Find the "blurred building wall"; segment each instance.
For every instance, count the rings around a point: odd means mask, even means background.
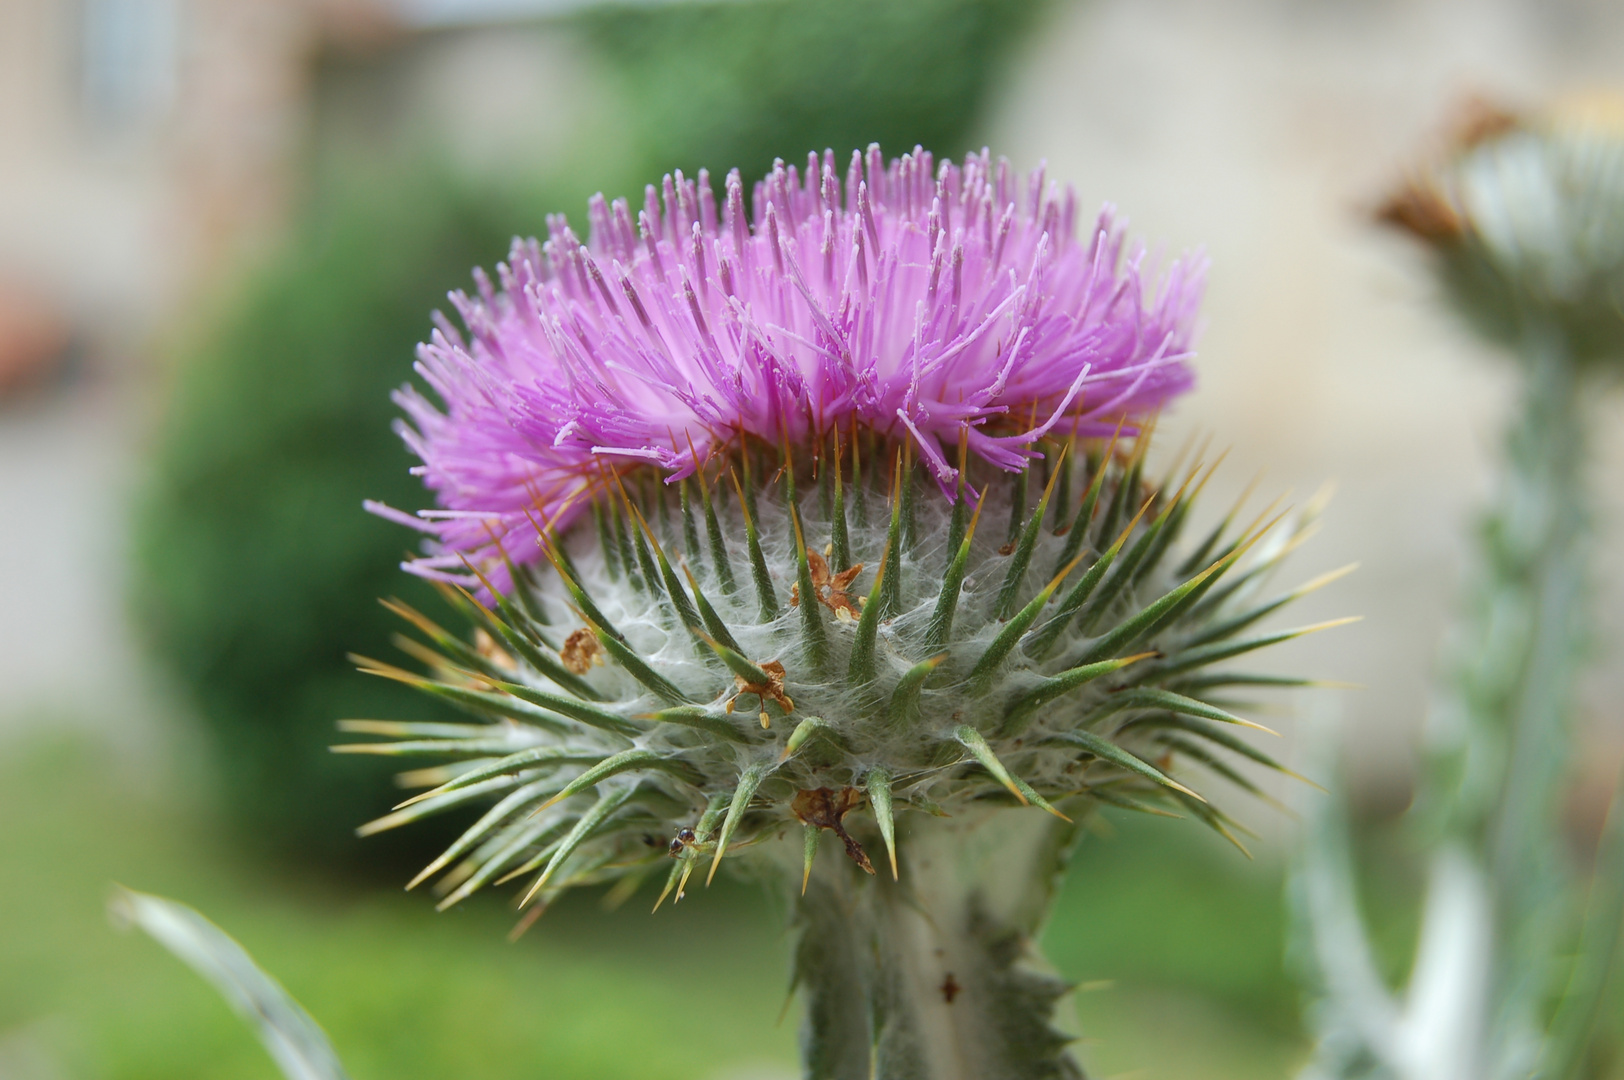
[[[1302,618],[1364,613],[1366,623],[1294,645],[1290,667],[1367,686],[1343,697],[1349,743],[1367,787],[1401,789],[1460,569],[1465,533],[1496,449],[1505,373],[1430,302],[1432,288],[1414,251],[1367,226],[1361,210],[1418,150],[1453,99],[1475,90],[1531,105],[1563,91],[1624,79],[1624,6],[1595,0],[1076,0],[1056,4],[985,129],[989,144],[1028,167],[1042,157],[1089,202],[1118,200],[1140,234],[1176,250],[1203,243],[1214,261],[1199,393],[1168,420],[1167,448],[1198,428],[1232,450],[1210,500],[1215,506],[1266,466],[1263,492],[1291,488],[1301,500],[1327,478],[1341,485],[1322,532],[1298,561],[1301,577],[1357,559],[1359,575],[1307,603]],[[282,222],[311,146],[355,147],[370,139],[442,142],[456,167],[480,171],[557,165],[562,148],[590,133],[613,139],[614,107],[567,43],[525,26],[458,29],[454,10],[432,28],[404,25],[378,0],[0,0],[0,308],[47,314],[112,356],[126,356]],[[1624,742],[1624,649],[1624,583],[1608,577],[1597,596],[1604,631],[1586,706],[1604,772]],[[43,662],[35,619],[7,621],[4,638],[32,644],[0,673],[40,687],[62,684],[84,625],[106,615],[109,601],[84,596]],[[70,457],[40,450],[27,490],[28,520],[78,520],[62,506],[83,479]],[[1624,527],[1624,480],[1609,480],[1599,530],[1609,540]],[[48,578],[70,582],[87,549],[69,538]],[[1624,478],[1624,437],[1597,448],[1606,475]],[[10,562],[35,548],[34,533],[19,526],[0,547]],[[115,433],[96,469],[111,468],[130,436]],[[560,127],[547,102],[568,102],[577,121]],[[78,430],[49,435],[82,449]],[[100,413],[65,423],[103,424]],[[93,485],[81,501],[106,501]]]
[[[1060,7],[989,129],[990,141],[1025,167],[1046,156],[1053,176],[1076,183],[1086,205],[1117,200],[1139,234],[1177,251],[1203,245],[1212,261],[1198,392],[1165,421],[1164,452],[1197,429],[1231,451],[1211,498],[1213,510],[1265,469],[1256,508],[1289,487],[1299,503],[1328,479],[1339,485],[1321,533],[1302,551],[1283,587],[1356,559],[1359,573],[1304,603],[1293,619],[1363,614],[1365,622],[1290,645],[1282,662],[1295,672],[1362,683],[1366,689],[1341,695],[1347,745],[1365,790],[1403,796],[1448,610],[1455,601],[1473,508],[1480,504],[1497,448],[1509,373],[1439,308],[1419,253],[1369,224],[1367,208],[1427,145],[1449,108],[1473,91],[1529,107],[1596,84],[1624,85],[1624,5],[1593,0],[1226,0],[1090,0]],[[1624,577],[1613,562],[1596,601],[1605,629],[1585,703],[1599,779],[1618,763],[1624,713]],[[1624,538],[1624,438],[1597,448],[1608,501],[1598,525],[1603,552]]]
[[[3,0],[0,13],[0,280],[44,302],[95,344],[121,352],[155,329],[204,269],[271,229],[286,203],[302,125],[309,56],[322,39],[360,35],[378,20],[365,0]]]
[[[336,150],[339,157],[376,156],[406,143],[445,150],[451,166],[486,175],[505,168],[535,170],[602,115],[601,92],[560,34],[528,23],[480,25],[490,19],[535,17],[561,5],[540,0],[511,0],[500,6],[441,1],[430,10],[388,0],[0,0],[0,311],[10,295],[67,324],[99,354],[125,355],[175,316],[179,305],[278,234],[315,154]]]
[[[322,167],[343,170],[438,150],[449,171],[526,174],[561,164],[563,146],[589,128],[613,132],[597,107],[567,109],[569,94],[597,92],[557,29],[539,25],[460,25],[445,12],[434,25],[415,25],[371,0],[0,0],[0,507],[0,740],[45,726],[85,725],[132,749],[161,738],[182,708],[151,687],[150,660],[133,647],[125,620],[128,504],[154,423],[149,415],[176,332],[195,329],[243,279],[242,270],[278,244]]]

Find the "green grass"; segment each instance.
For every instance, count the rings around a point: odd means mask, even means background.
[[[161,786],[91,745],[60,742],[8,747],[0,764],[0,1076],[11,1061],[43,1056],[65,1077],[273,1080],[276,1072],[248,1031],[201,981],[147,938],[114,930],[103,911],[112,882],[190,902],[239,939],[325,1026],[356,1080],[547,1077],[551,1080],[719,1080],[722,1076],[794,1076],[794,1013],[782,1021],[788,941],[775,914],[748,886],[721,886],[650,918],[644,894],[611,915],[585,895],[560,904],[515,945],[504,940],[514,918],[499,895],[440,916],[424,896],[334,888],[263,865],[234,845],[207,805],[185,793],[207,788],[182,775]],[[1053,961],[1070,978],[1114,984],[1075,996],[1091,1075],[1193,1080],[1287,1076],[1300,1051],[1290,988],[1282,972],[1279,872],[1214,845],[1185,822],[1122,823],[1111,839],[1089,839],[1074,865],[1045,944]]]

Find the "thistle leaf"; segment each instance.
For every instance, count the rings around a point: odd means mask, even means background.
[[[900,552],[903,539],[902,520],[903,507],[900,489],[903,482],[903,467],[900,454],[893,471],[893,485],[890,497],[891,516],[885,543],[885,552]],[[901,613],[901,582],[900,565],[894,565],[889,580],[870,597],[871,603],[878,599],[880,606],[880,618],[891,618]]]
[[[1090,797],[1106,804],[1133,811],[1166,818],[1181,819],[1181,815],[1114,790],[1107,786],[1089,788]]]
[[[1183,647],[1191,648],[1228,638],[1292,602],[1305,596],[1351,573],[1358,568],[1359,563],[1352,563],[1321,575],[1278,597],[1230,619],[1219,622],[1186,640]]]
[[[822,607],[811,576],[809,560],[798,508],[791,502],[789,510],[794,530],[798,580],[798,593],[803,645],[810,665],[814,671],[822,671],[826,660],[827,646],[821,611]]]
[[[471,610],[486,630],[502,642],[532,668],[565,690],[584,700],[601,701],[602,697],[583,680],[566,669],[557,659],[543,651],[537,644],[517,631],[507,619],[500,618],[464,590],[458,589],[464,603],[464,610]],[[510,674],[502,674],[502,678],[511,678]],[[508,612],[511,619],[511,606],[507,605]]]
[[[770,622],[777,616],[778,606],[762,549],[751,500],[746,497],[740,485],[737,475],[729,472],[739,499],[743,515],[752,573],[760,607],[761,622]],[[748,453],[743,458],[748,479]]]
[[[1360,616],[1351,616],[1322,622],[1241,641],[1228,643],[1216,643],[1171,654],[1164,665],[1157,665],[1156,675],[1168,675],[1202,667],[1306,635],[1360,621]]]
[[[1164,736],[1157,741],[1172,752],[1198,764],[1249,794],[1285,813],[1290,813],[1289,807],[1275,799],[1224,760],[1202,745],[1174,736]]]
[[[692,766],[680,758],[667,756],[652,750],[633,748],[604,759],[572,780],[538,808],[537,812],[547,809],[561,801],[618,774],[630,771],[658,770],[667,772],[692,782],[697,782],[700,778]]]
[[[638,571],[632,547],[629,524],[623,520],[615,500],[611,497],[607,501],[607,513],[613,533],[613,539],[619,563],[623,566],[627,580],[638,592],[647,588]],[[570,573],[571,579],[577,579],[577,575]]]
[[[887,713],[889,722],[893,724],[909,723],[917,717],[919,699],[923,683],[949,655],[945,651],[913,666],[899,680],[892,694]]]
[[[658,896],[652,912],[656,914],[668,896],[672,893],[685,870],[691,863],[691,857],[686,856],[675,861],[670,870],[662,890]]]
[[[1061,583],[1079,561],[1065,566],[1014,618],[1007,623],[976,663],[968,678],[972,693],[982,693],[988,689],[992,678],[1022,636],[1035,620]]]
[[[955,738],[996,780],[1006,788],[1023,804],[1036,805],[1057,817],[1068,821],[1072,820],[1056,809],[1026,783],[1013,776],[999,760],[983,736],[969,725],[960,725],[954,732]]]
[[[556,849],[542,874],[520,902],[519,907],[524,908],[545,885],[565,859],[570,855],[630,799],[634,789],[625,788],[605,795],[585,814],[580,818]]]
[[[640,578],[647,591],[656,598],[661,594],[659,570],[654,561],[645,536],[647,526],[623,489],[622,496],[629,521],[626,529],[640,570]]]
[[[596,631],[601,631],[598,636],[608,635],[619,641],[624,637],[603,614],[572,572],[564,558],[563,548],[555,543],[543,548],[544,553],[552,563],[578,611],[583,614],[584,620]]]
[[[608,518],[599,499],[594,498],[590,501],[595,534],[599,537],[605,568],[611,582],[618,582],[620,578],[620,563],[614,537],[610,530]]]
[[[731,742],[748,744],[751,740],[744,734],[725,716],[712,713],[705,707],[693,705],[671,707],[646,716],[660,723],[670,723],[705,731]]]
[[[500,694],[441,683],[368,658],[351,655],[361,672],[397,681],[483,715],[507,716],[561,734],[568,730],[557,715],[506,694]]]
[[[712,638],[736,652],[740,651],[739,646],[725,623],[708,600],[693,574],[685,562],[683,569],[700,615],[706,629]]]
[[[1059,733],[1053,737],[1053,741],[1075,746],[1112,765],[1150,780],[1155,783],[1203,802],[1207,801],[1194,791],[1174,780],[1157,768],[1128,751],[1093,733],[1079,730]]]
[[[1205,587],[1215,580],[1239,558],[1241,552],[1237,552],[1180,585],[1125,620],[1110,632],[1097,639],[1078,659],[1078,664],[1086,664],[1107,658],[1130,647],[1140,639],[1153,633],[1183,607],[1197,599]]]
[[[912,458],[912,442],[905,442],[903,446],[903,459],[901,500],[902,544],[910,551],[917,546],[917,538],[916,492],[919,486],[915,481],[917,467]]]
[[[890,866],[894,881],[898,879],[894,816],[890,772],[884,766],[874,766],[869,771],[863,784],[888,853]]]
[[[1121,428],[1120,422],[1117,429],[1103,454],[1096,465],[1089,485],[1067,532],[1065,543],[1055,564],[1055,572],[1082,552],[1089,533],[1092,520]]]
[[[695,511],[692,502],[689,481],[685,478],[678,482],[679,499],[683,525],[684,555],[689,562],[698,563],[702,551]]]
[[[539,746],[503,757],[463,773],[435,788],[412,797],[397,805],[396,810],[439,795],[466,787],[493,777],[546,767],[553,767],[572,764],[592,764],[602,759],[602,753],[552,746]]]
[[[715,510],[709,488],[702,471],[699,475],[699,482],[712,563],[722,586],[723,593],[729,595],[736,591],[736,583],[725,541]]]
[[[686,849],[673,867],[653,909],[656,913],[674,888],[677,893],[675,903],[683,898],[683,890],[695,864],[697,853],[691,845]],[[729,805],[729,796],[722,794],[713,794],[707,802],[707,806],[694,830],[696,844],[704,844],[708,841],[725,808]]]
[[[822,829],[818,826],[810,824],[803,824],[803,878],[801,886],[801,895],[805,895],[821,838]]]
[[[1033,634],[1024,648],[1026,654],[1036,660],[1041,660],[1051,651],[1055,643],[1071,622],[1075,614],[1089,598],[1101,579],[1109,570],[1131,533],[1150,504],[1148,499],[1139,512],[1111,545],[1068,592],[1057,607],[1056,612],[1044,626]]]
[[[757,788],[767,774],[766,768],[759,764],[747,766],[740,775],[718,837],[715,853],[707,878],[707,886],[712,881],[730,840]]]
[[[837,572],[845,569],[852,564],[851,550],[847,524],[843,481],[841,473],[841,445],[838,430],[833,435],[834,448],[833,495],[831,530],[831,554],[833,569]]]
[[[502,775],[419,802],[416,802],[359,826],[355,831],[358,837],[371,836],[432,815],[493,793],[511,788],[520,782],[520,777],[512,775]]]
[[[436,648],[446,655],[438,660],[441,665],[448,659],[466,670],[485,676],[503,679],[510,677],[511,673],[500,668],[455,635],[447,631],[409,605],[395,598],[381,599],[380,604],[392,613],[409,622],[431,640]]]
[[[499,734],[484,738],[406,740],[391,742],[337,744],[329,747],[329,752],[344,754],[366,754],[383,756],[440,755],[482,755],[507,753],[515,747],[515,740],[507,735]]]
[[[564,715],[581,723],[620,735],[629,737],[640,733],[641,729],[621,716],[601,707],[572,699],[514,682],[492,682],[493,687],[525,702]]]
[[[1167,728],[1199,737],[1249,759],[1265,767],[1322,790],[1321,786],[1304,776],[1288,768],[1269,755],[1233,733],[1198,718],[1172,714],[1160,714],[1129,721],[1128,728]]]
[[[1013,611],[1021,582],[1030,563],[1053,494],[1056,481],[1065,463],[1065,449],[1063,448],[1056,468],[1052,473],[1036,507],[1019,534],[1019,541],[1014,550],[995,604],[995,617],[1001,620],[1008,618]]]
[[[1180,505],[1182,489],[1152,521],[1132,547],[1115,564],[1110,574],[1101,584],[1078,619],[1080,632],[1090,636],[1096,624],[1135,578],[1141,565],[1166,529],[1175,512]]]
[[[866,686],[876,679],[875,647],[881,604],[878,597],[882,591],[888,564],[895,553],[889,545],[882,554],[868,601],[863,605],[853,642],[848,673],[848,681],[855,686]]]
[[[827,740],[843,748],[849,748],[848,743],[833,724],[818,717],[807,717],[800,722],[787,740],[780,760],[786,759],[794,754],[812,738],[819,737]]]
[[[953,558],[946,571],[936,607],[925,636],[925,647],[930,650],[938,650],[944,647],[950,639],[957,603],[961,592],[973,541],[981,510],[985,503],[984,497],[978,504]],[[963,506],[962,501],[954,512],[957,516]]]
[[[735,675],[749,683],[760,685],[769,685],[773,676],[732,648],[699,631],[694,631],[695,635],[711,649]]]
[[[530,783],[513,791],[493,806],[462,834],[444,851],[415,876],[405,887],[409,891],[439,872],[470,849],[492,830],[531,803],[537,801],[548,793],[552,781],[544,780]]]
[[[442,884],[456,883],[454,888],[437,902],[436,910],[447,911],[489,883],[537,844],[560,830],[567,818],[550,817],[541,819],[525,819],[504,829],[443,879]],[[538,867],[558,848],[556,842],[542,847],[542,853],[497,880],[498,885]],[[466,873],[467,877],[459,880],[459,873]]]
[[[1249,859],[1253,857],[1250,851],[1235,834],[1234,830],[1242,828],[1236,822],[1208,803],[1202,802],[1177,792],[1172,792],[1171,797],[1183,804],[1194,816],[1227,840]]]
[[[337,729],[345,732],[396,737],[417,736],[428,738],[482,738],[491,735],[491,724],[457,724],[426,722],[411,722],[357,719],[343,719],[336,722]]]
[[[1143,653],[1135,656],[1102,661],[1073,668],[1045,680],[1012,700],[1007,707],[1003,724],[999,732],[1000,737],[1007,738],[1020,734],[1026,727],[1028,719],[1038,708],[1093,680],[1158,654]]]
[[[640,513],[633,509],[641,534],[646,536],[667,594],[683,625],[691,629],[699,627],[701,623],[697,612],[674,572],[652,529]]]
[[[1025,514],[1030,466],[1011,476],[1010,518],[1005,541],[1006,546],[1012,548],[1020,537]]]
[[[1137,502],[1140,489],[1140,470],[1141,450],[1146,440],[1141,439],[1136,442],[1127,470],[1120,477],[1099,527],[1098,534],[1100,540],[1115,534],[1128,510],[1130,499]]]
[[[253,1025],[268,1054],[288,1080],[347,1080],[347,1076],[324,1031],[277,982],[257,966],[245,950],[225,932],[190,907],[159,897],[119,888],[109,902],[109,913],[122,923],[137,926],[214,987],[238,1015]]]
[[[1137,687],[1125,689],[1113,696],[1104,711],[1111,712],[1134,708],[1149,708],[1244,727],[1274,735],[1278,734],[1265,726],[1246,720],[1209,703],[1169,690],[1153,687]]]
[[[654,670],[626,644],[602,627],[594,623],[584,610],[581,614],[599,642],[615,661],[643,686],[668,703],[675,705],[692,703],[692,699],[668,680]]]

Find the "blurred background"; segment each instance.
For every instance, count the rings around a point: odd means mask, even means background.
[[[1208,503],[1215,513],[1261,471],[1266,495],[1338,485],[1321,534],[1296,559],[1302,579],[1358,559],[1360,572],[1304,603],[1303,620],[1357,613],[1364,623],[1292,645],[1281,664],[1364,687],[1296,701],[1277,727],[1337,721],[1358,807],[1384,963],[1402,972],[1414,937],[1415,870],[1398,817],[1411,796],[1414,744],[1473,513],[1494,456],[1507,373],[1439,309],[1419,254],[1367,224],[1366,210],[1461,98],[1480,92],[1515,106],[1624,81],[1624,8],[1604,0],[751,0],[616,6],[557,0],[0,0],[0,821],[0,1077],[271,1077],[272,1065],[209,990],[149,942],[116,934],[101,913],[111,881],[192,902],[240,938],[327,1026],[358,1079],[426,1076],[767,1080],[793,1076],[793,1020],[778,1023],[788,943],[774,914],[745,886],[719,887],[651,920],[641,898],[611,914],[578,897],[513,946],[500,896],[441,917],[397,886],[439,839],[428,830],[355,841],[351,829],[394,801],[388,772],[324,752],[336,717],[426,715],[423,704],[349,672],[345,651],[388,655],[391,623],[374,598],[415,592],[396,564],[412,538],[359,511],[362,498],[419,505],[389,401],[444,294],[559,209],[581,224],[589,193],[633,194],[668,169],[763,172],[775,158],[869,144],[955,155],[983,145],[1076,186],[1086,206],[1113,200],[1160,253],[1204,245],[1213,262],[1197,393],[1165,421],[1164,453],[1196,431],[1231,449]],[[1279,887],[1292,817],[1259,803],[1238,809],[1265,836],[1252,862],[1185,827],[1112,820],[1084,844],[1044,947],[1079,992],[1080,1053],[1096,1076],[1285,1078],[1304,1054]],[[1582,770],[1570,814],[1576,838],[1596,828],[1624,749],[1624,575],[1596,583],[1601,635],[1584,701]],[[1624,434],[1597,446],[1603,550],[1624,534]]]

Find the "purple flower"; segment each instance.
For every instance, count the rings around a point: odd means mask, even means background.
[[[399,426],[441,508],[412,517],[371,503],[371,509],[431,534],[430,553],[408,567],[420,575],[466,581],[462,560],[505,553],[518,563],[538,558],[536,526],[565,527],[584,505],[580,495],[614,471],[649,464],[681,479],[749,435],[801,445],[854,423],[911,443],[944,488],[951,487],[961,432],[972,453],[1007,471],[1023,468],[1046,433],[1097,435],[1158,408],[1190,387],[1189,349],[1205,266],[1200,259],[1173,262],[1152,289],[1145,285],[1142,248],[1124,255],[1124,232],[1107,205],[1085,237],[1076,237],[1076,196],[1035,174],[1022,178],[984,152],[936,169],[921,149],[887,164],[872,145],[839,176],[832,153],[809,156],[805,172],[781,164],[754,189],[749,225],[740,175],[729,173],[720,208],[703,169],[695,183],[678,174],[648,188],[635,220],[626,201],[590,201],[590,243],[583,246],[561,215],[548,218],[548,240],[516,241],[495,285],[477,270],[478,296],[453,295],[468,336],[441,318],[415,369],[444,403],[444,411],[409,386],[395,396],[412,423]]]

